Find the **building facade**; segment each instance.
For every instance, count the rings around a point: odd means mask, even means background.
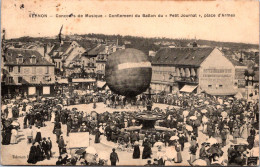
[[[164,91],[170,93],[179,92],[195,92],[199,93],[204,92],[213,95],[235,95],[238,91],[238,82],[242,78],[236,78],[236,69],[240,68],[244,69],[247,68],[240,64],[235,64],[226,57],[220,50],[216,48],[204,47],[177,47],[175,48],[163,48],[159,50],[155,56],[152,61],[152,66],[153,70],[152,77],[151,87],[154,91],[158,93]]]
[[[52,89],[54,88],[55,80],[54,68],[55,68],[54,64],[47,61],[38,51],[29,49],[9,49],[4,53],[3,58],[4,59],[2,67],[4,78],[3,77],[4,84],[2,87],[2,94],[13,94],[20,93],[23,95],[34,96],[32,95],[47,96],[51,95]]]

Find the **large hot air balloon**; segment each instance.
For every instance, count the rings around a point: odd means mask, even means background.
[[[150,85],[152,73],[152,67],[147,55],[146,56],[143,52],[136,49],[128,48],[129,49],[120,50],[115,52],[109,56],[105,68],[105,74],[106,82],[109,88],[114,92],[121,95],[128,97],[133,97],[147,90]]]

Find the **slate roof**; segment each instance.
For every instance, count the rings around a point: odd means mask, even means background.
[[[70,46],[72,42],[70,41],[64,41],[64,42],[60,47],[60,43],[54,43],[54,45],[50,52],[48,53],[50,56],[54,56],[53,55],[55,51],[61,52],[65,52]]]
[[[170,48],[166,47],[168,48],[162,48],[157,52],[155,56],[152,60],[152,64],[155,65],[163,64],[165,65],[169,65],[194,66],[200,66],[200,65],[210,54],[214,49],[215,48],[207,47],[203,48],[199,47],[195,47],[191,48],[192,47],[186,47]]]
[[[99,54],[99,53],[104,51],[105,49],[105,45],[100,45],[96,46],[96,47],[92,49],[87,52],[87,55],[91,56],[95,56]]]
[[[25,49],[11,48],[12,49],[8,49],[6,55],[5,53],[6,62],[3,64],[8,65],[22,65],[26,66],[27,65],[32,66],[30,65],[45,66],[53,66],[55,65],[51,63],[46,60],[38,51],[29,49]],[[22,55],[23,57],[23,63],[17,63],[17,59],[19,55]],[[36,58],[36,63],[34,64],[31,63],[30,58],[34,55]]]

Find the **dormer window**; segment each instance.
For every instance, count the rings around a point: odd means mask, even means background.
[[[31,62],[32,64],[36,64],[36,57],[37,56],[33,55],[31,57]]]
[[[22,64],[23,62],[23,57],[20,53],[18,56],[18,64]]]

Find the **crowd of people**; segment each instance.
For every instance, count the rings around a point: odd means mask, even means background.
[[[69,105],[68,98],[61,97],[51,98],[44,98],[38,97],[30,100],[26,99],[21,99],[13,101],[2,101],[2,144],[18,144],[18,132],[20,128],[27,129],[27,137],[28,141],[31,145],[28,162],[34,164],[45,159],[50,159],[52,156],[52,142],[50,138],[46,139],[41,137],[41,127],[46,126],[45,122],[50,121],[54,123],[52,134],[53,132],[56,136],[56,142],[59,148],[59,156],[57,164],[76,164],[84,156],[83,154],[78,157],[70,157],[67,152],[65,143],[62,134],[69,136],[70,133],[83,132],[88,132],[96,137],[94,143],[100,143],[103,138],[100,136],[105,136],[106,142],[112,142],[118,145],[117,149],[126,150],[132,150],[132,159],[148,159],[147,165],[171,165],[175,163],[181,163],[183,160],[182,153],[187,146],[190,154],[189,163],[193,165],[202,160],[206,165],[247,165],[249,157],[255,157],[255,149],[260,147],[257,145],[259,136],[258,133],[259,115],[258,102],[251,102],[241,99],[236,99],[232,97],[219,97],[202,94],[156,94],[152,96],[153,103],[163,103],[168,105],[167,109],[155,108],[151,111],[163,115],[163,119],[156,122],[159,127],[164,127],[164,129],[140,131],[141,122],[135,116],[142,109],[138,109],[147,105],[147,95],[143,94],[134,99],[130,99],[110,93],[92,93],[92,95],[85,95],[80,97],[83,103],[93,103],[93,111],[80,111],[76,108],[69,109],[63,106]],[[136,106],[133,111],[107,112],[98,113],[94,110],[97,102],[103,102],[107,107],[124,109],[130,106]],[[227,157],[223,157],[223,148],[230,144]],[[17,120],[19,116],[23,117],[23,127],[21,127]],[[96,165],[105,163],[101,159],[94,164]],[[62,132],[62,125],[65,125],[67,132]],[[37,128],[36,133],[31,129],[33,127]],[[199,136],[200,130],[205,137]],[[83,164],[90,164],[86,159]],[[78,94],[75,97],[79,98]]]

